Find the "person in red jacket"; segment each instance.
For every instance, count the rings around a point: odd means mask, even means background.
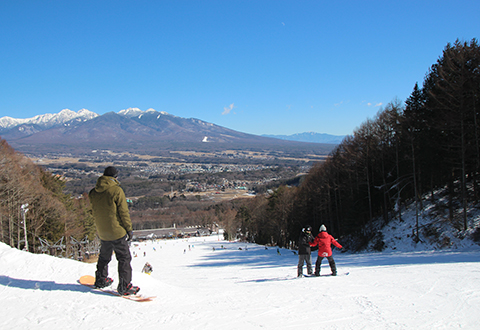
[[[320,232],[314,240],[310,245],[313,247],[318,245],[318,255],[315,266],[315,276],[320,276],[320,271],[321,263],[324,257],[326,257],[329,263],[332,272],[332,276],[336,276],[337,274],[335,262],[332,256],[331,244],[341,249],[342,247],[329,233],[328,235],[325,225],[321,225],[320,230],[319,228]]]

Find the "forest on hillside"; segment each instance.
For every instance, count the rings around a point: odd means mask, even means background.
[[[178,198],[172,199],[165,196],[150,196],[138,199],[130,209],[138,223],[162,225],[181,224],[207,224],[216,223],[225,228],[225,235],[230,239],[238,238],[253,242],[294,248],[302,226],[311,225],[315,230],[324,223],[335,237],[355,235],[358,241],[366,243],[373,235],[368,226],[379,217],[385,224],[394,218],[401,218],[405,203],[413,201],[420,212],[424,196],[428,196],[437,206],[439,216],[450,222],[460,231],[468,230],[468,207],[478,207],[479,196],[480,140],[479,106],[480,102],[480,49],[477,39],[447,44],[441,56],[428,70],[422,85],[414,84],[412,93],[406,101],[392,100],[373,118],[366,121],[331,152],[327,160],[314,165],[300,185],[283,184],[249,199],[241,199],[218,203],[200,203],[199,199]],[[65,185],[59,178],[35,165],[22,155],[15,152],[4,140],[0,140],[0,240],[12,246],[24,248],[24,229],[31,246],[37,246],[40,239],[56,240],[63,236],[82,237],[94,237],[95,228],[89,211],[88,198],[73,198],[64,192]],[[440,188],[447,188],[449,202],[441,204],[435,193]],[[27,204],[29,211],[22,214],[22,206]]]
[[[17,152],[4,140],[0,138],[0,241],[17,248],[36,252],[43,242],[56,242],[64,237],[88,237],[94,240],[95,230],[92,218],[88,211],[88,205],[84,198],[74,199],[69,195],[63,192],[65,184],[60,178],[38,166],[22,154]]]
[[[380,217],[386,225],[394,217],[401,219],[402,209],[406,201],[415,203],[419,212],[422,207],[422,196],[427,195],[437,206],[440,216],[451,222],[460,232],[468,229],[468,210],[469,206],[478,207],[479,196],[480,142],[480,49],[477,39],[467,42],[457,41],[453,44],[447,44],[442,55],[428,71],[421,87],[416,83],[411,94],[403,104],[398,100],[393,100],[372,119],[366,119],[351,136],[347,136],[335,149],[326,161],[313,167],[300,187],[279,189],[266,200],[257,200],[237,214],[237,219],[242,229],[242,236],[258,243],[273,241],[283,247],[296,241],[302,226],[309,224],[316,228],[324,223],[336,237],[353,234],[365,243],[376,234],[368,231],[369,225],[375,219]],[[444,205],[436,201],[435,190],[445,187],[448,192],[448,202]],[[418,239],[418,220],[414,235]],[[237,223],[229,231],[236,229]]]

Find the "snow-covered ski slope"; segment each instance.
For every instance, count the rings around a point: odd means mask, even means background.
[[[92,290],[77,283],[77,279],[83,274],[94,274],[95,265],[43,255],[36,255],[14,249],[0,242],[0,329],[242,329],[478,329],[480,322],[480,251],[360,253],[356,254],[333,252],[339,272],[350,272],[349,276],[309,278],[296,278],[296,266],[298,258],[292,251],[265,247],[252,244],[222,241],[220,236],[209,237],[141,243],[131,248],[137,256],[133,260],[134,284],[140,286],[143,293],[158,296],[153,302],[137,303]],[[151,263],[154,270],[150,276],[140,272],[146,261]],[[114,258],[110,267],[111,275],[117,283],[116,262]],[[321,274],[330,273],[325,259]]]

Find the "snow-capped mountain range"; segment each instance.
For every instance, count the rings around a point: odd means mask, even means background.
[[[263,150],[267,149],[284,150],[298,150],[304,148],[323,154],[328,154],[336,144],[308,143],[281,139],[250,134],[240,132],[194,118],[184,118],[151,109],[144,111],[137,108],[129,108],[116,112],[110,112],[100,115],[86,109],[82,109],[76,112],[68,109],[63,110],[56,114],[46,114],[24,119],[17,119],[9,117],[0,118],[0,137],[8,142],[14,149],[24,153],[49,153],[62,151],[80,153],[95,149],[104,149],[128,151],[140,151],[152,153],[161,150],[171,150],[181,148],[215,148],[221,150],[227,148],[248,149],[255,148]]]
[[[34,125],[41,129],[46,129],[57,126],[66,125],[73,120],[76,122],[84,122],[99,116],[98,114],[86,109],[81,109],[76,112],[69,109],[64,109],[58,113],[38,115],[31,118],[21,119],[9,117],[8,116],[0,118],[0,132],[22,125]],[[325,134],[325,133],[306,132],[289,135],[270,135],[264,134],[260,136],[292,141],[339,144],[345,136]],[[151,108],[145,111],[135,108],[130,108],[118,111],[117,114],[128,118],[141,118],[145,115],[150,114],[164,115],[171,116],[166,111],[157,111]],[[18,129],[25,131],[30,131],[25,127]],[[198,120],[198,122],[207,123]]]
[[[7,116],[0,118],[0,128],[7,129],[15,127],[24,124],[37,125],[41,127],[46,128],[52,127],[58,125],[64,124],[74,119],[82,121],[86,121],[94,118],[99,115],[95,113],[86,109],[82,109],[77,112],[67,109],[62,109],[59,113],[53,114],[49,114],[38,115],[31,118],[21,119],[13,118]],[[126,109],[121,111],[127,111]]]
[[[90,121],[100,115],[86,109],[81,109],[76,112],[69,109],[64,109],[54,115],[49,113],[35,116],[31,118],[21,119],[9,117],[7,116],[0,118],[0,133],[13,128],[18,127],[18,131],[22,131],[24,135],[32,134],[42,130],[60,126],[70,126],[73,119],[75,123]],[[323,133],[306,132],[289,135],[260,135],[263,137],[274,138],[284,140],[306,142],[318,143],[339,144],[345,136],[332,135]],[[180,117],[173,116],[163,111],[159,112],[151,108],[144,111],[138,108],[129,108],[118,111],[117,114],[124,117],[140,119],[144,116],[149,115],[156,115],[157,120],[161,116],[168,116],[180,119]],[[197,119],[190,119],[200,124],[208,126],[213,126],[213,125]]]

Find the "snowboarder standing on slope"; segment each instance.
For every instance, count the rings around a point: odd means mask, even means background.
[[[307,272],[310,276],[312,273],[311,250],[310,242],[311,243],[315,240],[311,232],[311,226],[307,226],[303,228],[299,238],[298,249],[298,253],[299,257],[297,269],[297,276],[302,278],[303,274],[303,265],[305,261],[307,268]]]
[[[320,276],[320,271],[321,263],[324,257],[326,257],[329,263],[332,272],[332,276],[336,276],[337,274],[335,262],[332,256],[331,244],[341,249],[342,247],[329,233],[328,235],[325,225],[322,224],[319,230],[320,232],[316,237],[312,244],[310,242],[310,246],[314,247],[314,246],[318,245],[318,255],[315,266],[315,276]]]
[[[89,197],[97,230],[98,235],[101,241],[100,252],[97,264],[97,269],[95,275],[95,286],[99,288],[103,288],[112,284],[113,280],[108,277],[108,265],[111,260],[113,251],[114,251],[118,262],[119,283],[117,289],[118,293],[122,295],[129,295],[136,294],[139,290],[139,288],[131,284],[132,274],[131,262],[132,258],[130,253],[129,244],[133,236],[131,219],[129,213],[127,201],[124,192],[117,179],[118,172],[115,167],[109,166],[104,171],[104,175],[98,178],[95,188],[89,192]]]

